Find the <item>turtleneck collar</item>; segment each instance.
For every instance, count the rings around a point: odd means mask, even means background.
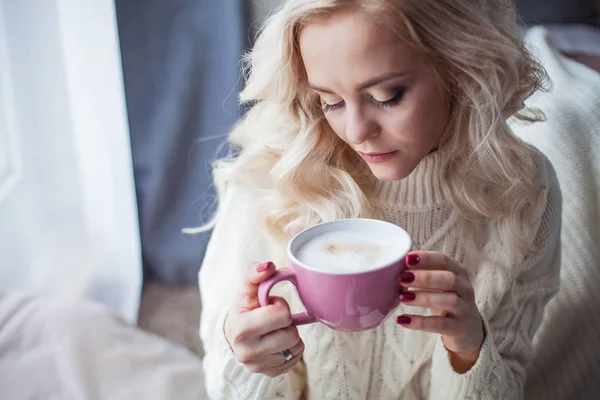
[[[433,208],[445,202],[446,198],[442,182],[442,167],[444,156],[443,150],[437,150],[427,155],[407,177],[398,181],[382,181],[378,180],[375,184],[375,191],[377,200],[380,204],[389,205],[393,205],[401,209],[412,210],[421,210]]]

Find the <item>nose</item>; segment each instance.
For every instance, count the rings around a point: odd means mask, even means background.
[[[347,107],[347,116],[345,134],[346,132],[346,138],[348,142],[354,145],[359,145],[378,134],[377,124],[360,108],[353,108]]]

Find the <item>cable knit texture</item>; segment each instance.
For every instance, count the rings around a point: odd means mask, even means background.
[[[532,205],[537,234],[532,239],[533,255],[509,270],[491,262],[476,263],[469,261],[456,228],[457,213],[444,194],[440,180],[441,154],[433,153],[420,163],[410,176],[401,181],[377,183],[377,200],[383,219],[404,227],[414,239],[414,249],[439,251],[462,262],[468,270],[476,293],[476,301],[484,320],[486,335],[477,364],[464,375],[454,372],[449,362],[448,353],[438,335],[409,330],[395,324],[395,316],[403,313],[428,314],[426,309],[402,305],[376,329],[355,333],[336,332],[320,324],[299,327],[300,334],[306,345],[303,361],[289,374],[272,379],[250,372],[237,362],[223,335],[223,319],[236,287],[249,263],[256,260],[274,260],[281,268],[287,264],[280,251],[257,227],[255,219],[263,192],[234,186],[228,188],[224,201],[224,210],[215,229],[199,278],[203,307],[201,334],[206,353],[204,364],[208,394],[215,399],[334,399],[338,400],[443,399],[521,399],[526,367],[532,356],[532,338],[540,323],[546,303],[557,290],[560,260],[559,237],[561,197],[552,167],[540,156],[538,164],[540,188],[536,204]],[[290,285],[278,288],[296,310],[302,308]],[[500,243],[488,243],[486,250],[491,257],[506,250]]]
[[[525,398],[551,400],[590,399],[597,398],[600,391],[600,294],[600,156],[600,74],[590,68],[564,57],[553,48],[546,29],[537,26],[529,31],[526,40],[547,71],[552,82],[552,90],[547,93],[539,93],[528,100],[528,105],[538,107],[547,115],[547,122],[531,125],[514,124],[513,129],[521,137],[535,146],[547,156],[554,165],[563,193],[565,204],[563,211],[561,285],[558,295],[549,302],[540,330],[535,338],[536,356],[529,370]]]

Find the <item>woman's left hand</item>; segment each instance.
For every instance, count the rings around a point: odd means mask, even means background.
[[[484,339],[483,323],[475,301],[474,291],[466,269],[457,261],[450,258],[439,252],[411,252],[406,257],[406,262],[408,269],[399,276],[399,282],[402,288],[400,299],[405,305],[426,307],[431,309],[432,316],[408,315],[400,315],[396,321],[405,328],[441,334],[444,345],[450,353],[455,370],[468,370],[474,365],[478,358],[480,349]],[[407,291],[413,287],[416,291]]]

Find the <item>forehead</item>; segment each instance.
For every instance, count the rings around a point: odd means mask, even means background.
[[[305,68],[311,83],[331,86],[336,84],[341,85],[348,84],[354,81],[367,80],[378,74],[388,73],[392,71],[404,71],[412,68],[420,61],[418,52],[389,29],[382,27],[382,21],[377,21],[375,17],[360,11],[349,11],[335,15],[323,22],[307,25],[301,30],[299,39],[300,49]]]

